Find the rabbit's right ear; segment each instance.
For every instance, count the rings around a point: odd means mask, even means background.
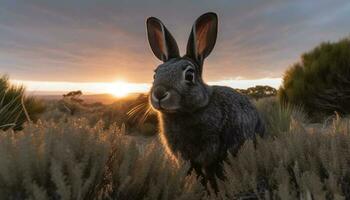
[[[214,13],[210,12],[202,15],[196,20],[193,26],[188,42],[187,47],[187,51],[186,55],[191,58],[195,60],[201,67],[205,58],[210,54],[214,47],[216,42],[217,37],[218,23],[218,16]]]
[[[164,62],[165,62],[170,59],[173,58],[179,57],[179,51],[178,46],[174,38],[160,20],[154,17],[149,17],[151,18],[148,18],[146,23],[147,27],[147,30],[148,40],[152,50],[156,57]]]

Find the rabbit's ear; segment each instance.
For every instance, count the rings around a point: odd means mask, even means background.
[[[179,57],[179,51],[178,46],[174,38],[160,20],[154,17],[149,17],[146,22],[147,26],[147,30],[148,40],[152,50],[156,57],[164,62],[165,62],[171,58]]]
[[[210,54],[213,49],[216,42],[218,26],[218,18],[216,14],[211,12],[204,14],[197,19],[194,24],[188,41],[187,48],[187,56],[195,60],[200,65],[202,65],[204,59]]]

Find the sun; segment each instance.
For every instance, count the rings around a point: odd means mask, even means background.
[[[109,87],[108,92],[109,93],[116,97],[125,97],[131,92],[131,88],[130,87],[126,82],[122,81],[115,81],[117,82],[113,82]]]

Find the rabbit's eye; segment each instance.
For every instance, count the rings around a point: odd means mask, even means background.
[[[185,77],[184,77],[186,81],[186,82],[190,83],[194,83],[194,70],[192,69],[188,69],[185,73]]]

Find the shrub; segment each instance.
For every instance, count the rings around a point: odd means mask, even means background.
[[[263,98],[254,102],[257,108],[266,125],[267,131],[270,136],[277,136],[284,133],[288,132],[290,130],[292,122],[296,121],[304,124],[308,122],[307,118],[303,110],[300,106],[296,106],[291,104],[283,103],[279,103],[276,97],[269,97],[267,98]]]
[[[306,132],[302,125],[298,123],[293,123],[290,131],[282,137],[260,139],[254,144],[250,141],[245,143],[236,157],[230,156],[225,166],[226,180],[220,183],[220,199],[252,198],[281,199],[350,199],[350,158],[349,154],[350,144],[350,120],[338,118],[334,120],[332,128],[324,132],[315,132],[312,134]]]
[[[337,114],[330,127],[311,130],[302,109],[293,105],[278,103],[277,98],[264,98],[255,102],[267,125],[269,136],[255,141],[247,141],[235,156],[230,155],[224,164],[225,180],[218,180],[218,194],[208,186],[206,191],[194,173],[188,174],[189,166],[186,162],[174,160],[165,153],[156,137],[128,136],[126,126],[116,127],[117,121],[111,119],[121,117],[117,114],[109,118],[108,125],[101,121],[91,123],[91,119],[100,119],[99,115],[93,113],[111,107],[93,108],[76,116],[56,114],[50,110],[51,120],[27,124],[23,130],[15,132],[12,130],[0,131],[0,199],[165,199],[324,199],[350,199],[350,119],[341,119]],[[114,112],[123,111],[132,104],[129,102],[112,105],[117,107]],[[141,127],[146,132],[152,133],[153,125],[146,122]],[[57,102],[48,102],[49,108],[57,108]],[[90,119],[79,118],[84,115]]]
[[[0,79],[0,129],[6,129],[13,128],[17,130],[21,129],[24,122],[28,120],[34,120],[34,121],[38,118],[38,114],[42,113],[44,111],[44,107],[42,103],[32,97],[26,97],[24,93],[25,91],[24,86],[17,86],[11,85],[7,76],[2,76]]]
[[[107,159],[109,149],[108,145],[101,136],[101,131],[97,126],[95,129],[79,126],[85,123],[76,121],[65,124],[39,123],[36,125],[32,124],[27,127],[21,132],[14,133],[11,131],[1,134],[0,144],[0,160],[1,166],[0,175],[0,191],[1,199],[22,199],[26,198],[39,199],[46,199],[49,197],[55,199],[59,198],[66,199],[83,199],[101,177],[103,173],[103,164]]]
[[[236,156],[229,156],[224,166],[226,176],[226,180],[219,180],[219,190],[216,195],[211,189],[207,192],[197,179],[195,174],[188,175],[188,163],[174,161],[165,154],[156,137],[127,136],[125,127],[119,128],[112,124],[106,129],[104,123],[98,122],[92,128],[89,121],[70,116],[56,122],[39,122],[35,124],[30,123],[21,131],[14,133],[11,129],[0,133],[0,199],[140,199],[257,199],[350,199],[350,120],[336,117],[331,127],[309,132],[301,111],[292,107],[284,107],[277,103],[276,98],[260,99],[257,103],[259,109],[270,125],[269,132],[274,131],[279,133],[272,133],[273,137],[258,138],[256,142],[248,141],[244,144]]]
[[[65,99],[62,99],[57,102],[59,110],[64,113],[68,113],[70,115],[74,115],[81,114],[87,111],[91,111],[90,107],[87,107],[81,104],[81,102],[78,102],[74,100],[67,98],[63,98]]]
[[[89,124],[93,126],[100,120],[102,119],[104,123],[104,128],[108,129],[110,125],[116,123],[118,126],[125,125],[127,130],[127,134],[150,136],[154,136],[157,132],[158,123],[156,113],[151,110],[148,103],[148,96],[141,94],[135,98],[130,98],[120,99],[112,104],[106,105],[95,103],[92,104],[79,102],[72,100],[67,96],[61,100],[57,101],[46,101],[46,106],[48,111],[43,114],[41,118],[43,120],[53,120],[56,122],[63,118],[68,118],[72,117],[79,118],[85,118],[89,120]]]
[[[332,114],[336,111],[343,114],[350,114],[350,39],[344,39],[335,43],[323,43],[311,51],[302,55],[301,62],[294,65],[288,70],[286,72],[283,78],[283,83],[279,91],[279,97],[282,102],[287,102],[296,105],[302,105],[309,114],[315,117]]]
[[[87,120],[68,119],[68,121],[56,123],[50,122],[40,122],[26,126],[23,130],[15,133],[9,130],[0,134],[0,199],[113,199],[200,199],[204,192],[203,188],[193,175],[187,177],[188,164],[185,163],[179,166],[172,160],[165,156],[158,143],[152,143],[148,140],[135,140],[123,133],[125,129],[120,129],[114,126],[107,130],[103,129],[104,123],[100,122],[91,128]]]
[[[185,200],[190,199],[201,199],[204,193],[203,187],[202,186],[197,179],[195,173],[187,176],[189,168],[188,164],[182,162],[178,164],[173,160],[169,159],[165,153],[161,148],[157,141],[149,146],[141,153],[135,149],[139,148],[133,143],[128,147],[120,150],[114,155],[115,159],[110,168],[112,173],[112,191],[110,196],[114,199],[181,199]],[[114,146],[120,146],[118,144]]]

